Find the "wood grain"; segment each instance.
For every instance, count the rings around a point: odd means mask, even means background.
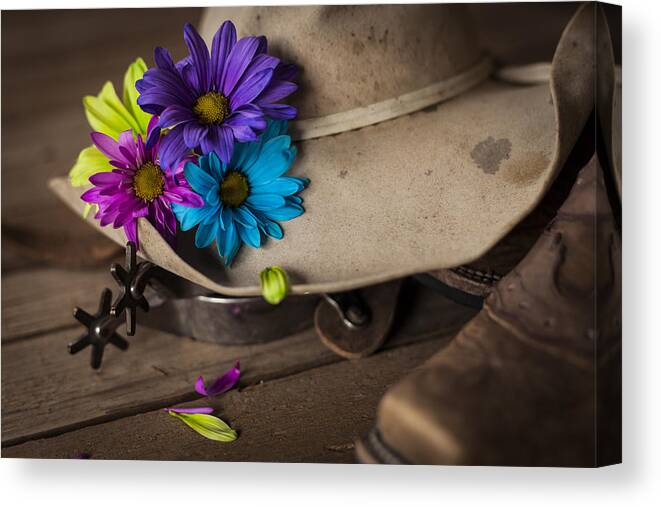
[[[47,268],[10,273],[2,278],[2,322],[1,326],[3,343],[32,336],[50,331],[78,326],[72,316],[74,305],[89,310],[96,310],[99,294],[104,287],[115,288],[117,283],[112,280],[109,270],[75,271]]]
[[[239,438],[234,443],[224,444],[204,439],[177,420],[158,410],[88,427],[51,438],[36,440],[2,450],[2,457],[43,458],[70,458],[85,451],[94,459],[193,460],[350,463],[354,461],[353,448],[354,441],[368,431],[374,421],[377,403],[388,387],[425,360],[443,345],[443,338],[382,352],[360,361],[345,361],[270,382],[256,384],[244,389],[227,393],[217,403],[219,416],[239,432]]]
[[[80,332],[75,328],[2,345],[2,445],[11,445],[41,436],[57,434],[87,425],[103,422],[198,398],[192,388],[198,375],[215,376],[226,370],[239,357],[244,367],[243,386],[278,378],[339,361],[339,357],[323,346],[313,329],[271,343],[248,346],[219,346],[142,328],[138,325],[138,334],[130,339],[131,347],[125,353],[109,347],[101,370],[97,372],[89,369],[89,353],[85,351],[73,357],[66,352],[66,344]],[[451,338],[474,313],[426,289],[419,296],[415,311],[406,313],[394,322],[392,336],[385,344],[389,347],[441,337]]]

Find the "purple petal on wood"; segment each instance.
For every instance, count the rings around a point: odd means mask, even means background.
[[[213,407],[202,407],[180,408],[171,407],[162,409],[167,412],[181,413],[192,414],[209,414],[213,413],[214,409]]]
[[[203,377],[199,376],[195,384],[195,391],[200,394],[206,397],[207,393],[207,392]]]
[[[237,359],[235,366],[216,379],[209,387],[206,387],[202,376],[198,377],[195,386],[195,391],[204,396],[217,396],[229,390],[236,385],[240,376],[240,363]]]

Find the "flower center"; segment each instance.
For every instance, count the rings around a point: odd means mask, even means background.
[[[240,206],[245,201],[249,194],[249,184],[245,175],[241,172],[237,170],[230,170],[226,175],[220,186],[220,190],[219,192],[221,200],[225,205],[235,208]]]
[[[133,186],[134,194],[145,201],[150,202],[163,193],[164,183],[163,173],[160,167],[152,162],[146,162],[137,170],[133,179]]]
[[[219,124],[229,115],[229,103],[227,98],[223,95],[212,91],[200,96],[196,101],[193,107],[194,112],[202,123],[209,124]]]

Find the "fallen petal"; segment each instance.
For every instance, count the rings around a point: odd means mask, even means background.
[[[217,396],[229,390],[236,385],[240,376],[240,363],[238,360],[235,365],[235,366],[216,379],[209,387],[206,387],[202,376],[198,377],[195,386],[195,391],[204,396]]]
[[[223,421],[217,417],[206,414],[199,414],[177,413],[169,410],[169,414],[181,420],[196,432],[208,439],[223,442],[231,442],[237,439],[238,436],[235,430],[231,428]]]
[[[179,408],[172,407],[163,409],[168,412],[180,413],[189,414],[209,414],[213,413],[214,409],[213,407],[201,407]]]

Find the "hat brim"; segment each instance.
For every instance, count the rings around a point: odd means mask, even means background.
[[[516,225],[539,202],[565,160],[594,105],[593,82],[592,18],[573,20],[563,36],[554,60],[550,83],[525,87],[489,80],[458,97],[420,112],[362,129],[299,143],[299,154],[291,173],[310,178],[312,184],[302,193],[306,214],[282,224],[286,235],[279,241],[269,239],[260,250],[243,245],[231,268],[225,268],[213,245],[200,251],[194,247],[192,233],[178,233],[177,249],[173,250],[146,220],[139,220],[140,256],[178,275],[218,293],[240,296],[260,294],[259,274],[266,266],[279,265],[289,273],[292,293],[297,294],[347,290],[416,273],[458,266],[479,258]],[[85,207],[79,196],[85,189],[72,187],[64,177],[51,181],[52,189],[78,213]],[[122,245],[126,242],[123,230],[107,227],[98,229]],[[99,224],[90,216],[87,220],[97,228]]]

